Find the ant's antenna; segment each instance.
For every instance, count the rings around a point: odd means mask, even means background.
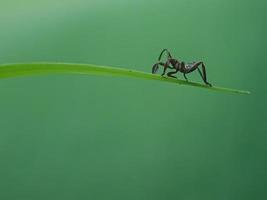
[[[163,53],[166,51],[168,53],[168,57],[172,57],[170,53],[167,49],[163,49],[158,59],[159,62],[161,58]]]

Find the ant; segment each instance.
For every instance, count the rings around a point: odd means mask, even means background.
[[[167,76],[175,78],[178,78],[172,74],[176,74],[179,70],[182,74],[183,73],[185,79],[188,81],[186,74],[194,71],[197,69],[205,84],[211,87],[212,85],[208,82],[207,81],[205,66],[203,62],[202,61],[187,63],[178,60],[173,58],[172,57],[170,53],[167,49],[163,49],[158,59],[158,62],[153,65],[152,69],[152,73],[154,74],[158,71],[159,67],[159,65],[163,66],[163,72],[160,76],[164,76],[166,72],[167,68],[174,69],[176,70],[172,71],[171,71],[167,73]],[[161,62],[160,61],[162,56],[165,51],[167,52],[167,60],[165,63]],[[199,68],[200,64],[202,68],[202,73],[201,70]]]

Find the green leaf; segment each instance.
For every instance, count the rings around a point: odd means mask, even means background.
[[[102,75],[121,76],[146,79],[149,80],[155,80],[172,83],[179,85],[183,85],[192,86],[205,89],[212,91],[218,91],[231,93],[244,94],[250,94],[250,92],[248,91],[234,89],[219,87],[214,86],[210,87],[200,83],[192,82],[186,82],[188,81],[173,78],[163,77],[162,76],[144,72],[133,70],[114,67],[102,66],[95,65],[89,64],[83,64],[61,63],[28,63],[30,64],[24,63],[26,64],[6,64],[0,65],[0,79],[7,78],[22,76],[26,76],[42,74],[55,74],[68,73],[73,74],[96,75]]]

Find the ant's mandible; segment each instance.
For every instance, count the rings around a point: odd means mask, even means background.
[[[165,75],[167,68],[172,69],[174,69],[174,71],[171,71],[167,73],[167,76],[175,78],[178,78],[173,75],[174,74],[176,74],[179,70],[182,74],[183,73],[185,79],[188,81],[186,74],[190,73],[196,70],[197,68],[199,73],[206,85],[212,86],[207,80],[206,71],[204,63],[202,61],[187,63],[178,60],[173,58],[172,57],[170,53],[167,49],[164,49],[160,54],[159,59],[158,57],[158,62],[153,65],[152,69],[152,73],[154,74],[158,71],[159,67],[159,66],[163,66],[163,73],[161,74],[162,76]],[[167,54],[167,60],[165,63],[161,62],[160,62],[162,55],[166,50]],[[199,68],[201,65],[202,69],[202,73],[201,70]]]

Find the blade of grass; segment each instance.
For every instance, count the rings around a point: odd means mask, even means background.
[[[98,75],[125,76],[128,77],[140,78],[150,80],[155,80],[172,83],[197,87],[215,91],[219,91],[224,92],[242,94],[250,94],[250,92],[248,91],[234,89],[219,87],[210,87],[200,83],[193,82],[189,82],[182,80],[171,78],[162,77],[159,75],[152,74],[134,70],[119,68],[115,67],[101,66],[89,64],[83,64],[61,63],[28,63],[23,64],[4,64],[0,65],[0,79],[7,78],[22,76],[26,76],[42,74],[68,73],[75,74],[80,74],[91,75],[89,74]]]

